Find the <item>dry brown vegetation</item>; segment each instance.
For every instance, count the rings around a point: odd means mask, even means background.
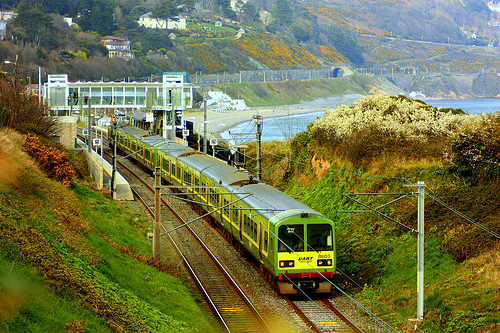
[[[56,133],[56,119],[50,116],[50,111],[48,105],[39,102],[37,98],[29,94],[25,88],[16,78],[8,77],[0,77],[0,127],[6,127],[18,130],[22,133],[31,132],[49,137]]]

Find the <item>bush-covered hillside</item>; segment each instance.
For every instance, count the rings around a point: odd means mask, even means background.
[[[30,152],[44,150],[33,159],[23,151],[24,136],[12,130],[0,129],[0,332],[209,332],[217,329],[213,321],[179,272],[178,263],[169,263],[156,267],[152,265],[151,250],[146,234],[150,229],[151,221],[144,216],[130,212],[103,193],[92,189],[84,178],[75,178],[66,185],[59,181],[59,174],[51,174],[51,179],[37,165],[46,166],[47,162],[41,155],[65,154],[58,145],[29,138],[24,148]],[[78,174],[87,174],[85,163],[74,158],[70,164],[55,157],[50,170],[58,170],[53,164],[58,161]]]
[[[421,102],[399,97],[372,96],[361,99],[352,106],[340,106],[312,124],[307,131],[297,135],[289,146],[276,142],[266,144],[264,150],[277,154],[264,156],[264,177],[310,206],[335,220],[336,224],[339,276],[335,279],[336,285],[353,295],[369,309],[400,330],[406,330],[405,320],[416,316],[416,272],[417,188],[411,185],[421,181],[425,183],[425,287],[424,320],[420,329],[425,332],[493,332],[498,330],[500,296],[496,291],[500,285],[498,259],[500,228],[498,194],[500,189],[500,114],[466,115],[459,110],[440,110]],[[358,211],[376,209],[379,213],[342,213],[338,211]],[[363,193],[387,195],[356,196]],[[286,155],[286,160],[277,157]],[[397,193],[408,193],[404,197]]]
[[[499,38],[495,25],[498,18],[482,1],[364,1],[354,4],[341,0],[325,1],[307,5],[297,0],[255,0],[238,3],[232,8],[229,1],[206,0],[196,6],[194,1],[178,0],[169,2],[154,0],[139,3],[132,1],[87,0],[42,2],[31,0],[2,2],[2,10],[15,11],[17,16],[7,21],[7,37],[0,42],[0,58],[14,62],[17,56],[16,66],[23,83],[38,82],[38,67],[42,68],[44,82],[47,73],[68,73],[71,80],[99,80],[146,79],[165,71],[185,71],[191,73],[237,72],[241,70],[267,68],[310,68],[343,64],[367,68],[383,74],[372,66],[383,66],[387,73],[404,71],[409,67],[416,67],[421,72],[470,72],[498,66],[495,54]],[[129,38],[134,59],[128,60],[108,57],[108,49],[99,41],[106,36]],[[165,20],[181,15],[187,17],[187,29],[154,29],[139,25],[139,18],[148,13],[154,20]],[[14,66],[10,65],[1,70],[14,74]],[[65,20],[72,19],[71,28]]]

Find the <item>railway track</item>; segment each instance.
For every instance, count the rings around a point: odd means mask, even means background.
[[[327,298],[301,300],[303,299],[293,299],[282,295],[290,305],[304,320],[313,332],[334,332],[363,333],[360,329],[337,309],[335,307]]]
[[[168,234],[172,245],[177,249],[193,279],[198,285],[201,292],[217,318],[228,332],[273,332],[263,318],[243,291],[208,247],[190,226],[186,227],[174,232],[173,235]],[[145,181],[130,168],[123,163],[119,163],[122,173],[129,181],[134,193],[144,205],[150,214],[154,216],[152,209],[154,198],[152,185]],[[162,198],[162,217],[168,216],[169,222],[162,218],[162,224],[165,230],[169,230],[186,222],[179,212]],[[168,207],[167,213],[163,207]]]
[[[228,332],[272,332],[272,330],[236,283],[191,227],[187,226],[180,231],[176,231],[169,235],[172,246],[176,247],[194,281],[199,286],[200,292],[208,304],[212,309],[214,314]],[[290,306],[303,321],[304,325],[300,332],[363,332],[346,318],[326,299],[313,301],[293,300],[287,297],[283,297]],[[139,176],[129,167],[130,161],[124,163],[118,162],[121,172],[129,181],[134,194],[144,205],[154,218],[153,206],[154,202],[152,179],[151,184],[143,180],[144,175]],[[185,222],[181,215],[163,200],[162,213],[164,230],[169,230],[180,225]],[[165,216],[174,221],[165,222]]]

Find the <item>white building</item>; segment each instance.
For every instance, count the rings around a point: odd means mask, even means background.
[[[139,17],[138,24],[147,28],[156,29],[165,29],[167,28],[167,24],[166,20],[158,18],[152,18],[152,12],[149,12]]]
[[[127,59],[125,60],[133,59],[134,55],[131,49],[131,42],[126,38],[110,36],[106,36],[101,38],[101,42],[109,51],[108,55],[110,59],[116,57]]]
[[[178,16],[171,18],[167,20],[158,18],[152,18],[152,12],[149,12],[139,17],[138,24],[147,28],[156,29],[167,29],[171,30],[175,29],[180,30],[185,30],[187,27],[187,19],[183,16]]]
[[[500,12],[500,4],[496,3],[494,3],[491,1],[487,3],[487,5],[491,11],[493,11]]]
[[[172,29],[183,30],[187,29],[187,19],[183,16],[175,16],[177,17],[169,18],[167,21],[167,29]]]
[[[18,15],[12,11],[0,11],[0,19],[3,20],[7,21],[11,19],[16,17]]]
[[[6,21],[0,20],[0,40],[4,40],[6,37],[6,33],[7,29],[6,28],[7,24]]]

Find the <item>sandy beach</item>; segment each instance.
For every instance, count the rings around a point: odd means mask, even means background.
[[[336,96],[311,102],[306,102],[297,105],[255,108],[253,107],[243,111],[234,111],[230,110],[223,112],[217,112],[212,108],[207,108],[207,132],[214,132],[215,137],[220,138],[221,133],[239,124],[251,121],[255,115],[261,115],[264,119],[271,118],[310,113],[323,111],[327,109],[335,108],[339,105],[344,104],[351,104],[363,96],[356,94],[341,96]],[[184,112],[185,120],[193,122],[194,126],[194,131],[203,134],[204,110],[194,110]]]

